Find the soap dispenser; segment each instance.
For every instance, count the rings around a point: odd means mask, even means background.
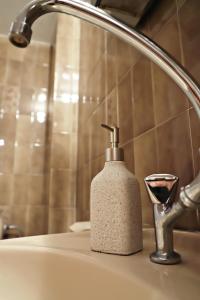
[[[128,170],[124,161],[124,154],[123,149],[118,147],[119,143],[119,128],[114,126],[110,127],[103,124],[101,126],[110,131],[110,137],[111,147],[106,149],[106,161],[103,170],[94,177],[91,184],[90,199],[91,240],[91,250],[106,253],[122,255],[129,255],[142,250],[142,224],[141,205],[139,184],[135,176]]]

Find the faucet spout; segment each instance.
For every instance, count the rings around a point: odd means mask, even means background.
[[[55,4],[56,0],[42,0],[38,1],[34,0],[27,4],[24,8],[19,14],[16,19],[12,24],[10,30],[9,39],[12,44],[18,47],[23,48],[27,47],[29,44],[31,40],[32,35],[32,31],[31,27],[35,20],[36,20],[41,16],[47,13],[51,13],[51,8]]]

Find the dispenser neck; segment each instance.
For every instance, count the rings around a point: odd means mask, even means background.
[[[106,162],[113,161],[124,161],[124,152],[122,148],[115,147],[113,148],[108,148],[107,147],[105,156],[106,158]]]
[[[110,131],[110,139],[111,147],[106,149],[106,162],[113,161],[124,161],[124,153],[123,149],[118,147],[119,143],[119,128],[115,126],[111,126],[111,127],[107,125],[103,124],[101,126],[106,129]]]

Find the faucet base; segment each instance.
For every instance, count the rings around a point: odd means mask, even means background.
[[[174,252],[174,251],[169,254],[170,253],[159,252],[161,251],[156,251],[150,255],[150,260],[155,263],[160,264],[168,265],[179,264],[181,261],[181,257],[178,253]]]

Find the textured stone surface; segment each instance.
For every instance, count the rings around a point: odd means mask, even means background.
[[[134,175],[128,171],[124,162],[106,162],[104,168],[93,180],[91,186],[91,248],[96,251],[124,255],[128,255],[137,252],[142,249],[142,228],[141,207],[139,185]]]

